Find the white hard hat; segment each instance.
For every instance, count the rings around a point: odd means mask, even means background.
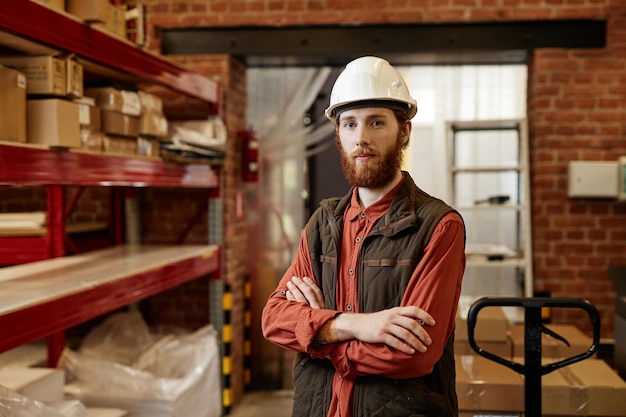
[[[335,122],[338,111],[349,108],[366,107],[387,107],[400,109],[405,112],[410,119],[414,117],[417,112],[416,100],[412,98],[404,80],[395,68],[390,65],[388,61],[379,57],[365,56],[354,60],[347,64],[343,72],[339,75],[332,88],[329,107],[325,110],[325,114],[328,119]]]

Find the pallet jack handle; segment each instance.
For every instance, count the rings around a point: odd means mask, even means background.
[[[472,349],[480,355],[508,367],[518,373],[524,375],[525,385],[525,417],[541,416],[541,397],[542,393],[541,382],[542,376],[560,368],[588,358],[598,350],[600,337],[600,319],[598,311],[595,306],[585,300],[564,298],[530,297],[483,297],[474,302],[469,309],[467,318],[468,340]],[[474,332],[479,311],[485,307],[524,307],[525,355],[523,364],[501,357],[485,350],[478,346],[474,337]],[[545,307],[566,308],[575,308],[584,310],[587,314],[593,327],[593,342],[586,352],[548,364],[542,364],[542,333],[548,334],[562,341],[569,346],[567,340],[544,326],[542,322],[541,310]]]

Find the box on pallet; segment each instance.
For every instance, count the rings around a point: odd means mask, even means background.
[[[28,100],[27,107],[27,118],[28,124],[27,135],[29,143],[43,144],[47,145],[77,148],[81,147],[79,116],[79,109],[78,104],[68,100],[50,98],[46,99],[36,99]]]
[[[623,416],[626,409],[626,383],[602,359],[585,359],[542,376],[542,416],[593,416],[600,417]],[[493,412],[497,415],[516,415],[525,411],[523,376],[504,366],[477,355],[457,355],[455,358],[457,374],[456,387],[459,404],[460,415],[488,415]],[[544,364],[552,363],[559,359],[549,358],[544,360]],[[524,358],[512,358],[516,363],[523,363]]]
[[[585,334],[575,326],[564,324],[545,324],[545,326],[566,339],[569,345],[547,334],[542,334],[542,356],[549,358],[568,358],[585,352],[593,345],[593,339]],[[514,356],[523,357],[525,348],[525,330],[523,324],[511,324],[511,337],[513,345],[513,352]]]
[[[0,140],[20,142],[26,142],[27,135],[26,108],[26,84],[27,84],[25,75],[17,70],[0,65],[0,97]]]

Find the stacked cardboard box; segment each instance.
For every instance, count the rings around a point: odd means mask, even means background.
[[[76,148],[81,148],[79,116],[79,105],[71,101],[60,99],[50,98],[48,99],[38,99],[28,100],[27,106],[28,112],[27,118],[28,134],[28,142],[53,146]]]
[[[27,82],[24,74],[17,70],[0,65],[0,91],[3,91],[0,95],[0,140],[19,142],[26,142],[27,138],[26,111],[26,86]]]
[[[81,97],[83,92],[83,66],[71,56],[59,56],[47,55],[37,56],[15,55],[12,56],[0,56],[0,64],[18,71],[24,75],[26,79],[25,85],[27,102],[25,115],[22,122],[26,124],[26,140],[17,140],[38,144],[67,147],[80,147],[78,106],[72,102],[73,98]],[[17,123],[17,112],[21,111],[20,99],[16,98],[11,112],[15,117]]]
[[[548,358],[568,358],[588,351],[592,345],[593,339],[585,334],[574,325],[562,324],[544,324],[547,328],[566,339],[569,345],[554,337],[542,332],[542,356]],[[512,324],[510,330],[511,338],[513,346],[513,355],[519,357],[524,357],[525,345],[524,324]]]
[[[160,140],[167,137],[168,133],[168,122],[163,113],[163,109],[162,100],[156,95],[141,90],[138,92],[141,105],[141,111],[138,142],[138,153],[144,155],[158,157],[159,153]]]
[[[124,39],[126,39],[126,5],[114,5],[107,0],[66,0],[66,9],[68,13],[72,14],[88,23],[92,26],[103,30],[114,36]]]
[[[137,92],[113,87],[94,87],[85,89],[85,96],[93,98],[96,104],[101,110],[101,122],[102,130],[105,135],[103,139],[103,150],[105,153],[126,155],[137,155],[137,139],[139,132],[141,109],[141,103]]]
[[[488,307],[483,309],[478,313],[476,325],[474,331],[474,338],[478,346],[483,349],[502,357],[511,357],[513,350],[510,335],[510,326],[509,321],[503,310],[499,307]],[[468,336],[467,317],[468,308],[463,305],[459,305],[456,318],[455,341],[454,349],[456,354],[466,355],[474,353],[469,344]]]
[[[75,100],[79,107],[79,115],[81,143],[81,148],[97,152],[102,152],[104,133],[102,132],[101,113],[100,109],[95,104],[95,99],[88,97],[83,97],[83,98]]]
[[[601,359],[588,359],[559,369],[542,377],[542,416],[594,416],[599,417],[624,416],[626,409],[626,383]],[[522,416],[525,410],[523,376],[506,367],[476,355],[457,356],[456,360],[457,376],[456,387],[459,404],[460,416],[466,417],[473,416],[503,415]],[[516,362],[523,363],[523,358],[513,358]],[[546,359],[545,363],[553,363],[554,359]]]

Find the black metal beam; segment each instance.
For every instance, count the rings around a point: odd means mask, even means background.
[[[227,54],[243,57],[249,64],[271,63],[295,65],[303,63],[344,64],[347,59],[367,54],[377,54],[396,57],[395,61],[428,61],[459,57],[466,61],[488,56],[492,59],[507,61],[524,60],[529,50],[540,48],[600,48],[605,46],[606,20],[551,20],[547,21],[524,21],[442,24],[412,24],[336,26],[316,26],[181,28],[163,29],[162,53],[166,55]]]

